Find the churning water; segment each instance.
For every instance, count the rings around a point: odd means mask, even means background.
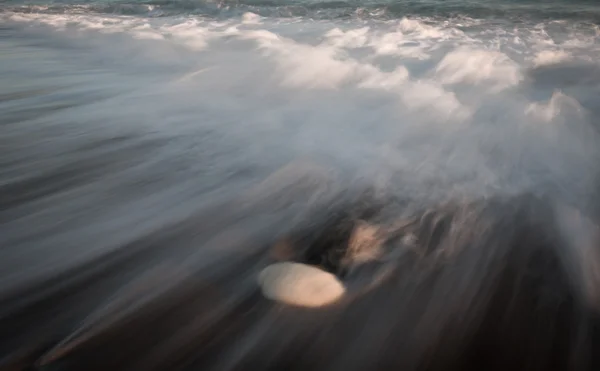
[[[392,2],[255,0],[51,1],[0,0],[0,305],[0,365],[51,365],[74,370],[138,370],[215,369],[305,370],[426,369],[466,369],[460,348],[437,353],[430,340],[458,325],[453,313],[464,319],[478,318],[459,287],[467,280],[487,283],[468,290],[490,290],[493,263],[452,265],[472,275],[430,278],[457,284],[438,288],[433,282],[419,299],[420,286],[390,289],[354,283],[371,294],[323,313],[288,312],[255,296],[255,275],[269,261],[268,247],[292,235],[302,260],[322,264],[322,251],[345,240],[356,220],[385,226],[453,203],[447,246],[468,239],[513,246],[501,220],[516,222],[533,201],[523,201],[522,194],[556,203],[594,219],[599,210],[600,111],[600,4],[590,1],[397,0]],[[392,254],[382,264],[386,271],[402,270],[407,260]],[[322,266],[344,277],[348,269],[335,258]],[[472,261],[510,261],[491,246],[489,254]],[[357,274],[366,280],[381,273],[377,265]],[[543,361],[530,361],[528,370],[550,370]],[[398,330],[392,317],[414,318]],[[429,327],[414,319],[416,310],[424,312]],[[466,344],[466,329],[449,342]],[[555,317],[549,316],[534,327],[551,327]],[[440,218],[421,227],[434,234]],[[481,236],[499,222],[489,241]],[[442,316],[426,312],[448,305]],[[506,361],[506,370],[525,364]],[[493,208],[490,223],[481,215]],[[592,282],[581,277],[572,287]]]

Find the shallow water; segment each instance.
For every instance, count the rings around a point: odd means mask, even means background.
[[[160,261],[186,261],[189,270],[202,271],[203,250],[217,236],[238,227],[263,242],[274,241],[294,229],[305,215],[329,215],[339,194],[358,194],[367,189],[382,199],[400,197],[409,201],[406,211],[447,201],[482,199],[532,192],[571,204],[589,214],[597,213],[600,95],[600,6],[591,1],[398,1],[394,2],[214,1],[51,2],[10,0],[0,3],[0,270],[0,295],[6,316],[19,308],[17,293],[68,272],[76,272],[116,254],[121,258],[141,246],[162,246],[152,254]],[[266,184],[266,191],[252,192],[271,173],[297,160],[308,165]],[[241,196],[263,205],[245,209]],[[139,257],[138,271],[147,269],[147,261]],[[132,277],[112,277],[119,285]]]

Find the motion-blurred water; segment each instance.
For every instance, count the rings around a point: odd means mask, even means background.
[[[188,241],[188,251],[173,249],[173,256],[189,256],[224,229],[242,221],[274,239],[286,232],[301,207],[331,208],[314,194],[314,186],[334,192],[370,189],[376,194],[403,197],[416,205],[530,192],[544,194],[590,211],[596,207],[598,187],[600,95],[600,5],[593,1],[494,1],[490,0],[332,1],[249,0],[241,1],[35,1],[0,1],[0,298],[12,298],[20,290],[131,248],[141,241],[164,241],[160,255],[170,257],[169,245]],[[271,173],[295,160],[319,169],[319,177],[308,181],[305,192],[293,193],[303,176],[280,177],[260,195],[270,207],[254,209],[223,221],[216,210],[228,203],[231,215],[244,208],[242,200]]]

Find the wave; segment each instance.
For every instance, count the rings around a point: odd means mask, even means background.
[[[64,2],[56,3],[9,1],[0,9],[28,13],[45,13],[56,14],[89,13],[150,16],[157,17],[180,15],[199,15],[222,18],[239,16],[247,12],[252,12],[264,17],[305,17],[316,19],[362,18],[369,19],[395,19],[414,15],[434,17],[456,17],[489,18],[501,20],[525,21],[530,20],[540,21],[552,19],[575,20],[600,23],[600,6],[584,1],[576,3],[552,2],[517,2],[417,1],[319,1],[291,0],[293,1],[269,0],[155,0],[153,1],[127,2]]]

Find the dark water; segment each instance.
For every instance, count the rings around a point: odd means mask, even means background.
[[[595,370],[598,341],[598,193],[600,78],[600,5],[591,1],[455,1],[337,2],[275,1],[27,2],[0,1],[0,370],[544,370]],[[285,259],[319,265],[337,274],[349,286],[349,295],[333,306],[310,310],[276,304],[262,298],[255,282],[258,271],[281,257],[272,252],[284,240],[292,247]],[[352,230],[364,222],[380,227],[385,246],[385,257],[361,264],[346,250]],[[416,246],[407,246],[406,237],[415,237]]]

